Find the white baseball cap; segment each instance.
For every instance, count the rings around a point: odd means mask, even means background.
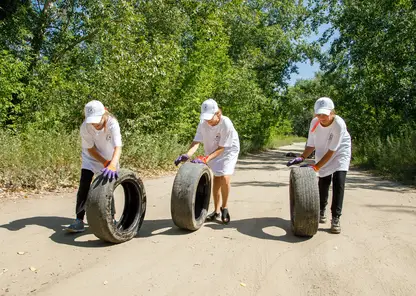
[[[100,123],[101,119],[105,112],[105,108],[103,104],[99,101],[95,100],[92,100],[85,105],[85,111],[86,123]]]
[[[213,99],[208,99],[203,102],[201,106],[201,112],[200,119],[203,120],[211,120],[215,114],[219,110],[218,105]]]
[[[329,115],[331,112],[335,107],[333,102],[330,98],[326,97],[320,97],[315,103],[314,110],[316,115],[317,114],[322,114]]]

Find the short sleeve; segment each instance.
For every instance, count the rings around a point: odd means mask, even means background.
[[[193,140],[195,142],[200,142],[200,144],[203,140],[202,127],[203,129],[202,124],[202,122],[200,122],[197,128],[197,130],[195,136]]]
[[[232,147],[234,130],[233,125],[230,120],[226,119],[225,121],[224,119],[224,125],[222,129],[221,130],[221,137],[218,145],[221,147]]]
[[[329,144],[328,149],[332,151],[336,151],[339,147],[346,131],[346,127],[344,124],[337,122],[335,123],[337,123],[334,127],[333,132],[332,130],[330,136],[330,140],[331,140]]]
[[[87,127],[85,123],[84,122],[81,126],[80,130],[81,140],[81,145],[83,149],[89,149],[93,147],[94,145],[94,141],[87,129]]]
[[[117,120],[113,119],[110,125],[109,130],[111,134],[113,141],[113,145],[116,147],[121,147],[122,145],[122,140],[119,123],[118,122]]]
[[[311,121],[308,134],[307,146],[310,147],[315,147],[315,141],[314,132],[317,127],[318,123],[319,125],[319,121],[316,117]]]

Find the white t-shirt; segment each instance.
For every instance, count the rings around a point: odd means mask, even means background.
[[[342,118],[336,115],[332,124],[327,127],[318,124],[314,132],[312,132],[313,127],[317,124],[318,118],[315,117],[311,122],[307,144],[310,147],[315,147],[315,162],[318,163],[326,153],[330,150],[335,152],[328,162],[317,172],[321,178],[332,174],[337,171],[348,171],[351,157],[351,137],[347,130],[346,124]]]
[[[100,130],[96,130],[91,124],[87,124],[85,121],[81,124],[80,130],[82,149],[82,168],[90,170],[97,174],[103,167],[103,164],[97,161],[94,157],[89,154],[88,149],[95,146],[95,147],[100,155],[107,160],[111,160],[113,155],[114,149],[117,146],[122,146],[122,142],[119,124],[115,118],[109,116],[105,127]]]
[[[228,175],[233,173],[237,160],[240,148],[240,146],[238,134],[229,118],[221,114],[220,122],[214,126],[210,126],[207,122],[203,120],[199,123],[196,134],[193,141],[203,143],[205,155],[208,155],[212,153],[220,147],[225,147],[223,153],[208,162],[208,166],[212,169],[215,175]]]

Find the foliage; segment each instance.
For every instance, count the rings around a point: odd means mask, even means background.
[[[353,139],[354,155],[355,162],[402,180],[414,180],[416,161],[414,157],[414,131],[416,127],[416,46],[413,35],[416,30],[416,9],[415,2],[410,0],[396,1],[381,0],[359,1],[355,0],[347,1],[326,0],[315,3],[318,10],[327,12],[321,20],[332,25],[325,33],[321,41],[326,42],[332,37],[334,38],[329,51],[321,57],[322,72],[310,81],[300,81],[285,94],[286,106],[293,123],[295,134],[306,135],[306,123],[313,106],[313,101],[322,96],[329,96],[334,100],[337,113],[344,118]]]

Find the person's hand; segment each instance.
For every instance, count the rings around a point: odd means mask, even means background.
[[[175,165],[177,166],[180,162],[184,162],[188,160],[189,158],[190,157],[186,154],[183,154],[179,156],[174,162]]]
[[[297,157],[291,160],[286,164],[288,167],[293,165],[298,164],[304,161],[304,158],[302,156],[298,156],[300,157]]]
[[[104,167],[104,168],[108,166],[111,162],[110,160],[106,160],[103,165]]]
[[[301,167],[308,167],[312,168],[316,173],[317,171],[318,173],[319,169],[316,165],[309,164],[305,164],[300,166]]]
[[[109,165],[100,171],[103,173],[103,177],[106,178],[111,179],[111,180],[115,178],[116,180],[118,177],[117,169],[114,167],[115,166]]]
[[[207,162],[208,156],[199,156],[190,162],[195,163],[206,164]]]

